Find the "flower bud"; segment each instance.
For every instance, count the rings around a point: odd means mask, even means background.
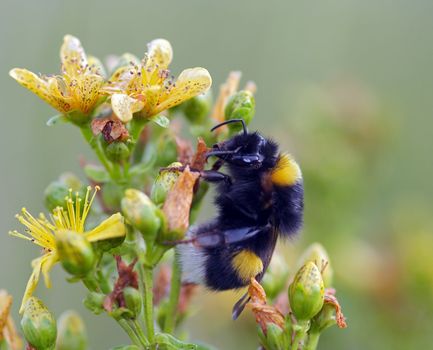
[[[51,313],[42,302],[42,301],[35,297],[30,297],[24,307],[23,317],[21,321],[22,330],[27,341],[33,347],[38,350],[42,350],[53,349],[56,341],[57,333],[56,321]]]
[[[285,345],[284,338],[284,331],[277,325],[272,323],[268,323],[267,326],[266,333],[265,338],[266,336],[266,344],[265,348],[267,349],[278,350],[284,350],[289,348]]]
[[[264,289],[268,298],[268,299],[272,300],[282,291],[285,286],[289,272],[288,268],[286,263],[280,254],[274,252],[270,265],[265,274],[261,282]]]
[[[71,274],[75,276],[85,276],[93,267],[95,260],[95,255],[91,244],[83,235],[73,231],[67,230],[59,230],[56,234],[56,243],[57,253],[64,269]]]
[[[315,331],[319,333],[320,333],[327,328],[328,328],[336,324],[335,310],[334,306],[333,306],[329,304],[324,304],[323,308],[320,311],[313,319],[312,321],[311,328]]]
[[[304,264],[295,276],[293,281],[289,288],[289,298],[291,309],[293,313],[298,321],[309,320],[317,314],[323,306],[324,300],[324,284],[319,270],[315,264],[311,261]]]
[[[243,90],[238,92],[231,96],[225,108],[225,120],[236,119],[243,119],[247,125],[250,123],[254,116],[255,112],[255,101],[254,97],[251,92],[246,90]],[[237,132],[242,130],[242,126],[238,123],[228,124],[228,126],[231,132]]]
[[[51,212],[57,207],[65,207],[65,199],[69,194],[69,188],[65,184],[58,181],[54,181],[48,185],[44,192],[44,200],[46,208]]]
[[[141,312],[142,306],[142,300],[141,295],[138,289],[131,287],[127,287],[123,289],[123,294],[126,306],[131,312],[133,318],[137,318]]]
[[[206,93],[196,96],[188,100],[182,104],[183,113],[188,121],[193,124],[200,124],[204,122],[210,111],[212,104],[212,97],[211,90],[208,90]]]
[[[79,314],[74,311],[65,311],[60,317],[58,323],[58,334],[56,350],[83,350],[87,349],[87,335],[86,331],[85,326]]]
[[[314,243],[308,247],[302,255],[299,260],[300,262],[298,266],[303,266],[306,262],[311,261],[315,263],[321,273],[325,288],[331,287],[332,283],[333,271],[330,262],[329,257],[324,247],[319,243]]]
[[[101,314],[104,310],[103,304],[106,296],[103,294],[95,292],[90,292],[85,298],[83,301],[84,306],[93,313],[97,315]]]
[[[151,193],[151,197],[152,201],[156,204],[162,204],[165,200],[168,193],[173,186],[176,182],[182,171],[172,169],[174,170],[162,170],[157,177],[152,187]],[[167,167],[172,168],[180,167],[183,165],[178,162],[174,162]]]
[[[108,144],[106,148],[105,147],[105,152],[109,160],[113,162],[121,162],[127,160],[130,154],[130,152],[128,146],[123,142],[119,141],[115,141],[113,142]]]
[[[147,195],[140,191],[135,189],[129,189],[125,191],[125,195],[121,202],[122,211],[125,217],[131,225],[138,229],[143,235],[146,241],[153,241],[161,225],[161,221],[157,213],[157,208]]]
[[[79,192],[79,195],[85,194],[83,191],[83,185],[78,177],[71,173],[65,173],[60,176],[58,180],[51,182],[47,187],[44,192],[44,200],[46,208],[51,212],[57,207],[61,207],[66,208],[66,203],[65,198],[71,195],[71,191],[73,193]]]

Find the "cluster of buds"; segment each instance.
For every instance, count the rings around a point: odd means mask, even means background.
[[[331,288],[332,280],[332,271],[326,251],[320,244],[316,243],[308,248],[299,260],[300,267],[292,279],[289,286],[280,283],[281,279],[287,281],[287,270],[281,269],[280,264],[271,264],[269,274],[263,283],[264,289],[253,279],[249,288],[250,300],[249,305],[255,315],[257,322],[260,326],[259,335],[262,345],[266,350],[301,349],[316,349],[320,334],[329,327],[335,325],[341,328],[346,328],[346,323],[339,304],[335,296],[335,290]],[[275,299],[274,306],[268,305],[265,290],[269,291],[270,300]],[[276,278],[279,273],[282,279]]]
[[[168,254],[164,254],[181,241],[197,214],[208,188],[207,184],[199,179],[206,163],[208,146],[239,131],[239,124],[229,124],[210,133],[213,124],[240,118],[248,125],[255,115],[254,83],[249,82],[243,89],[239,89],[241,72],[231,72],[214,103],[210,89],[212,80],[207,70],[199,67],[184,70],[175,80],[168,68],[174,54],[170,43],[162,38],[151,41],[142,61],[130,54],[111,59],[106,70],[97,58],[86,55],[78,39],[67,34],[60,51],[61,71],[59,75],[39,76],[24,69],[15,68],[9,73],[13,78],[60,112],[59,116],[49,119],[48,126],[62,120],[77,126],[101,163],[97,165],[82,160],[83,169],[90,186],[86,186],[74,175],[66,174],[50,184],[45,191],[45,202],[50,214],[34,217],[24,208],[17,218],[26,228],[25,234],[12,230],[11,235],[30,241],[42,248],[42,255],[32,261],[33,271],[27,284],[20,311],[23,315],[21,324],[29,349],[83,350],[88,346],[85,325],[75,312],[69,311],[61,316],[58,323],[43,302],[33,295],[42,275],[47,287],[51,286],[49,272],[58,262],[68,274],[70,282],[82,282],[89,292],[83,304],[95,314],[106,313],[119,323],[134,344],[115,349],[190,349],[199,347],[181,341],[172,336],[174,329],[188,313],[188,305],[197,288],[190,286],[181,286],[180,267],[172,255],[173,266],[170,278],[158,278],[154,289],[154,269]],[[260,340],[266,349],[282,349],[312,346],[322,331],[334,323],[343,326],[344,320],[335,297],[329,290],[332,274],[328,258],[320,246],[314,245],[302,258],[303,262],[288,289],[286,283],[289,273],[284,262],[276,257],[263,281],[264,288],[276,306],[268,305],[264,289],[253,279],[250,289],[250,305],[260,326]],[[199,138],[195,153],[189,141],[180,138],[182,120],[188,124],[191,134]]]

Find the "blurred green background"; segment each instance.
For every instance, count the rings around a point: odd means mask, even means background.
[[[306,194],[306,222],[302,238],[289,242],[282,250],[291,263],[304,247],[317,239],[328,249],[336,275],[335,285],[349,324],[346,330],[330,329],[322,337],[319,349],[401,349],[430,348],[433,340],[433,271],[432,186],[433,112],[433,1],[230,1],[176,0],[168,1],[14,1],[2,0],[0,4],[0,74],[2,121],[0,144],[1,179],[0,184],[0,286],[15,295],[14,317],[30,271],[30,260],[38,250],[30,244],[8,237],[8,230],[19,227],[13,215],[24,205],[33,213],[43,210],[42,193],[46,185],[66,170],[82,175],[78,160],[79,155],[91,156],[78,131],[69,125],[46,128],[45,121],[56,112],[8,77],[8,69],[15,67],[25,67],[36,72],[53,73],[59,70],[58,52],[64,34],[69,33],[79,37],[88,53],[101,57],[128,51],[141,56],[150,40],[163,36],[172,43],[175,55],[171,68],[177,75],[184,67],[205,66],[213,77],[215,92],[230,70],[242,70],[244,81],[251,79],[257,83],[257,115],[251,126],[271,136],[297,157],[304,171]],[[230,294],[203,293],[195,301],[195,313],[186,326],[192,339],[205,341],[224,349],[255,349],[257,342],[252,316],[247,313],[236,323],[230,319],[230,310],[235,297]],[[48,290],[41,284],[37,292],[58,316],[66,307],[76,309],[85,317],[93,349],[104,349],[126,342],[126,337],[111,320],[91,315],[80,304],[85,291],[79,285],[68,285],[61,270],[57,267],[53,274],[55,288]]]

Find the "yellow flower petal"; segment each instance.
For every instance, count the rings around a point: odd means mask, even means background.
[[[56,109],[63,113],[68,112],[71,107],[63,100],[52,96],[49,86],[49,82],[48,81],[25,69],[15,68],[9,72],[9,75],[17,81],[21,85],[28,89],[34,93],[43,100],[49,104]],[[56,78],[49,78],[52,79]]]
[[[49,273],[54,265],[60,260],[55,252],[51,252],[44,255],[42,260],[41,267],[41,271],[44,277],[44,281],[47,288],[51,288],[51,280],[49,276]]]
[[[99,75],[105,78],[107,77],[107,74],[105,69],[102,63],[98,57],[88,55],[90,56],[87,57],[88,61],[88,69],[90,73]]]
[[[156,111],[155,113],[155,108],[158,104],[161,93],[161,89],[163,89],[163,87],[159,85],[154,85],[146,89],[140,97],[143,100],[144,104],[144,110],[146,114],[146,117],[151,117],[158,113]]]
[[[79,39],[75,37],[70,35],[66,35],[62,44],[60,52],[60,57],[62,65],[62,69],[63,73],[67,74],[73,77],[77,76],[83,73],[86,68],[88,63],[86,55]]]
[[[104,92],[111,93],[115,93],[126,92],[131,79],[136,79],[137,73],[137,67],[130,65],[126,65],[128,66],[123,66],[117,69],[112,75],[109,80],[102,89]]]
[[[148,60],[146,63],[146,68],[155,67],[153,66],[158,65],[160,69],[167,69],[172,60],[173,56],[173,51],[170,42],[164,39],[155,39],[148,44]]]
[[[41,269],[43,256],[41,257],[33,260],[32,262],[32,266],[33,270],[31,275],[26,286],[26,287],[20,308],[19,313],[22,314],[24,310],[24,307],[27,301],[33,294],[33,293],[37,286],[39,280]]]
[[[100,90],[104,82],[104,80],[102,76],[94,74],[90,75],[84,75],[79,77],[76,81],[76,86],[70,86],[70,90],[74,96],[74,101],[77,105],[74,105],[74,110],[78,110],[84,114],[88,114],[93,108],[101,95]]]
[[[49,252],[38,258],[33,260],[31,264],[33,270],[26,287],[19,313],[23,313],[24,306],[27,301],[33,294],[37,286],[40,276],[41,271],[44,276],[46,286],[49,288],[51,287],[51,282],[49,276],[49,271],[53,268],[54,264],[58,262],[58,256],[53,252]]]
[[[105,220],[94,229],[85,233],[85,237],[91,242],[92,242],[124,236],[126,233],[126,229],[123,217],[120,213],[116,213],[111,216]]]
[[[113,111],[116,115],[123,123],[128,123],[132,118],[134,113],[139,111],[144,107],[144,103],[127,95],[123,94],[113,94],[111,98],[111,103]]]
[[[164,93],[158,106],[154,111],[154,115],[160,112],[173,107],[195,96],[205,92],[208,90],[212,83],[211,77],[208,71],[204,68],[196,67],[198,68],[186,69],[180,74],[173,88]]]

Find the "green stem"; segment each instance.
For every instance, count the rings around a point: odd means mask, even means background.
[[[83,136],[92,149],[94,151],[98,158],[101,163],[105,168],[112,178],[112,169],[111,165],[109,161],[106,157],[102,149],[101,148],[97,138],[94,136],[89,124],[86,124],[80,127]]]
[[[139,338],[132,327],[131,327],[125,319],[116,319],[116,320],[118,323],[127,334],[133,343],[140,348],[146,344],[142,344]]]
[[[181,272],[180,267],[178,263],[175,258],[173,260],[171,282],[171,286],[169,298],[167,314],[165,319],[164,326],[164,332],[169,334],[173,333],[176,323],[177,310],[179,298],[181,287]]]
[[[142,264],[142,280],[144,292],[144,319],[146,327],[147,332],[147,336],[151,344],[154,344],[155,334],[153,316],[153,268]]]
[[[130,321],[131,325],[131,326],[136,332],[142,343],[146,346],[150,345],[150,344],[143,332],[143,331],[140,324],[139,323],[136,319]]]
[[[95,276],[89,275],[86,276],[82,278],[82,280],[83,283],[89,291],[95,292],[99,292],[99,286],[97,282],[94,277]]]
[[[310,332],[310,333],[307,339],[306,344],[304,348],[306,350],[316,350],[320,336],[320,333],[318,332]]]
[[[292,343],[291,350],[298,350],[300,344],[304,339],[306,335],[309,328],[309,322],[307,321],[299,321],[298,323],[293,325],[293,330],[295,333],[295,335]]]

